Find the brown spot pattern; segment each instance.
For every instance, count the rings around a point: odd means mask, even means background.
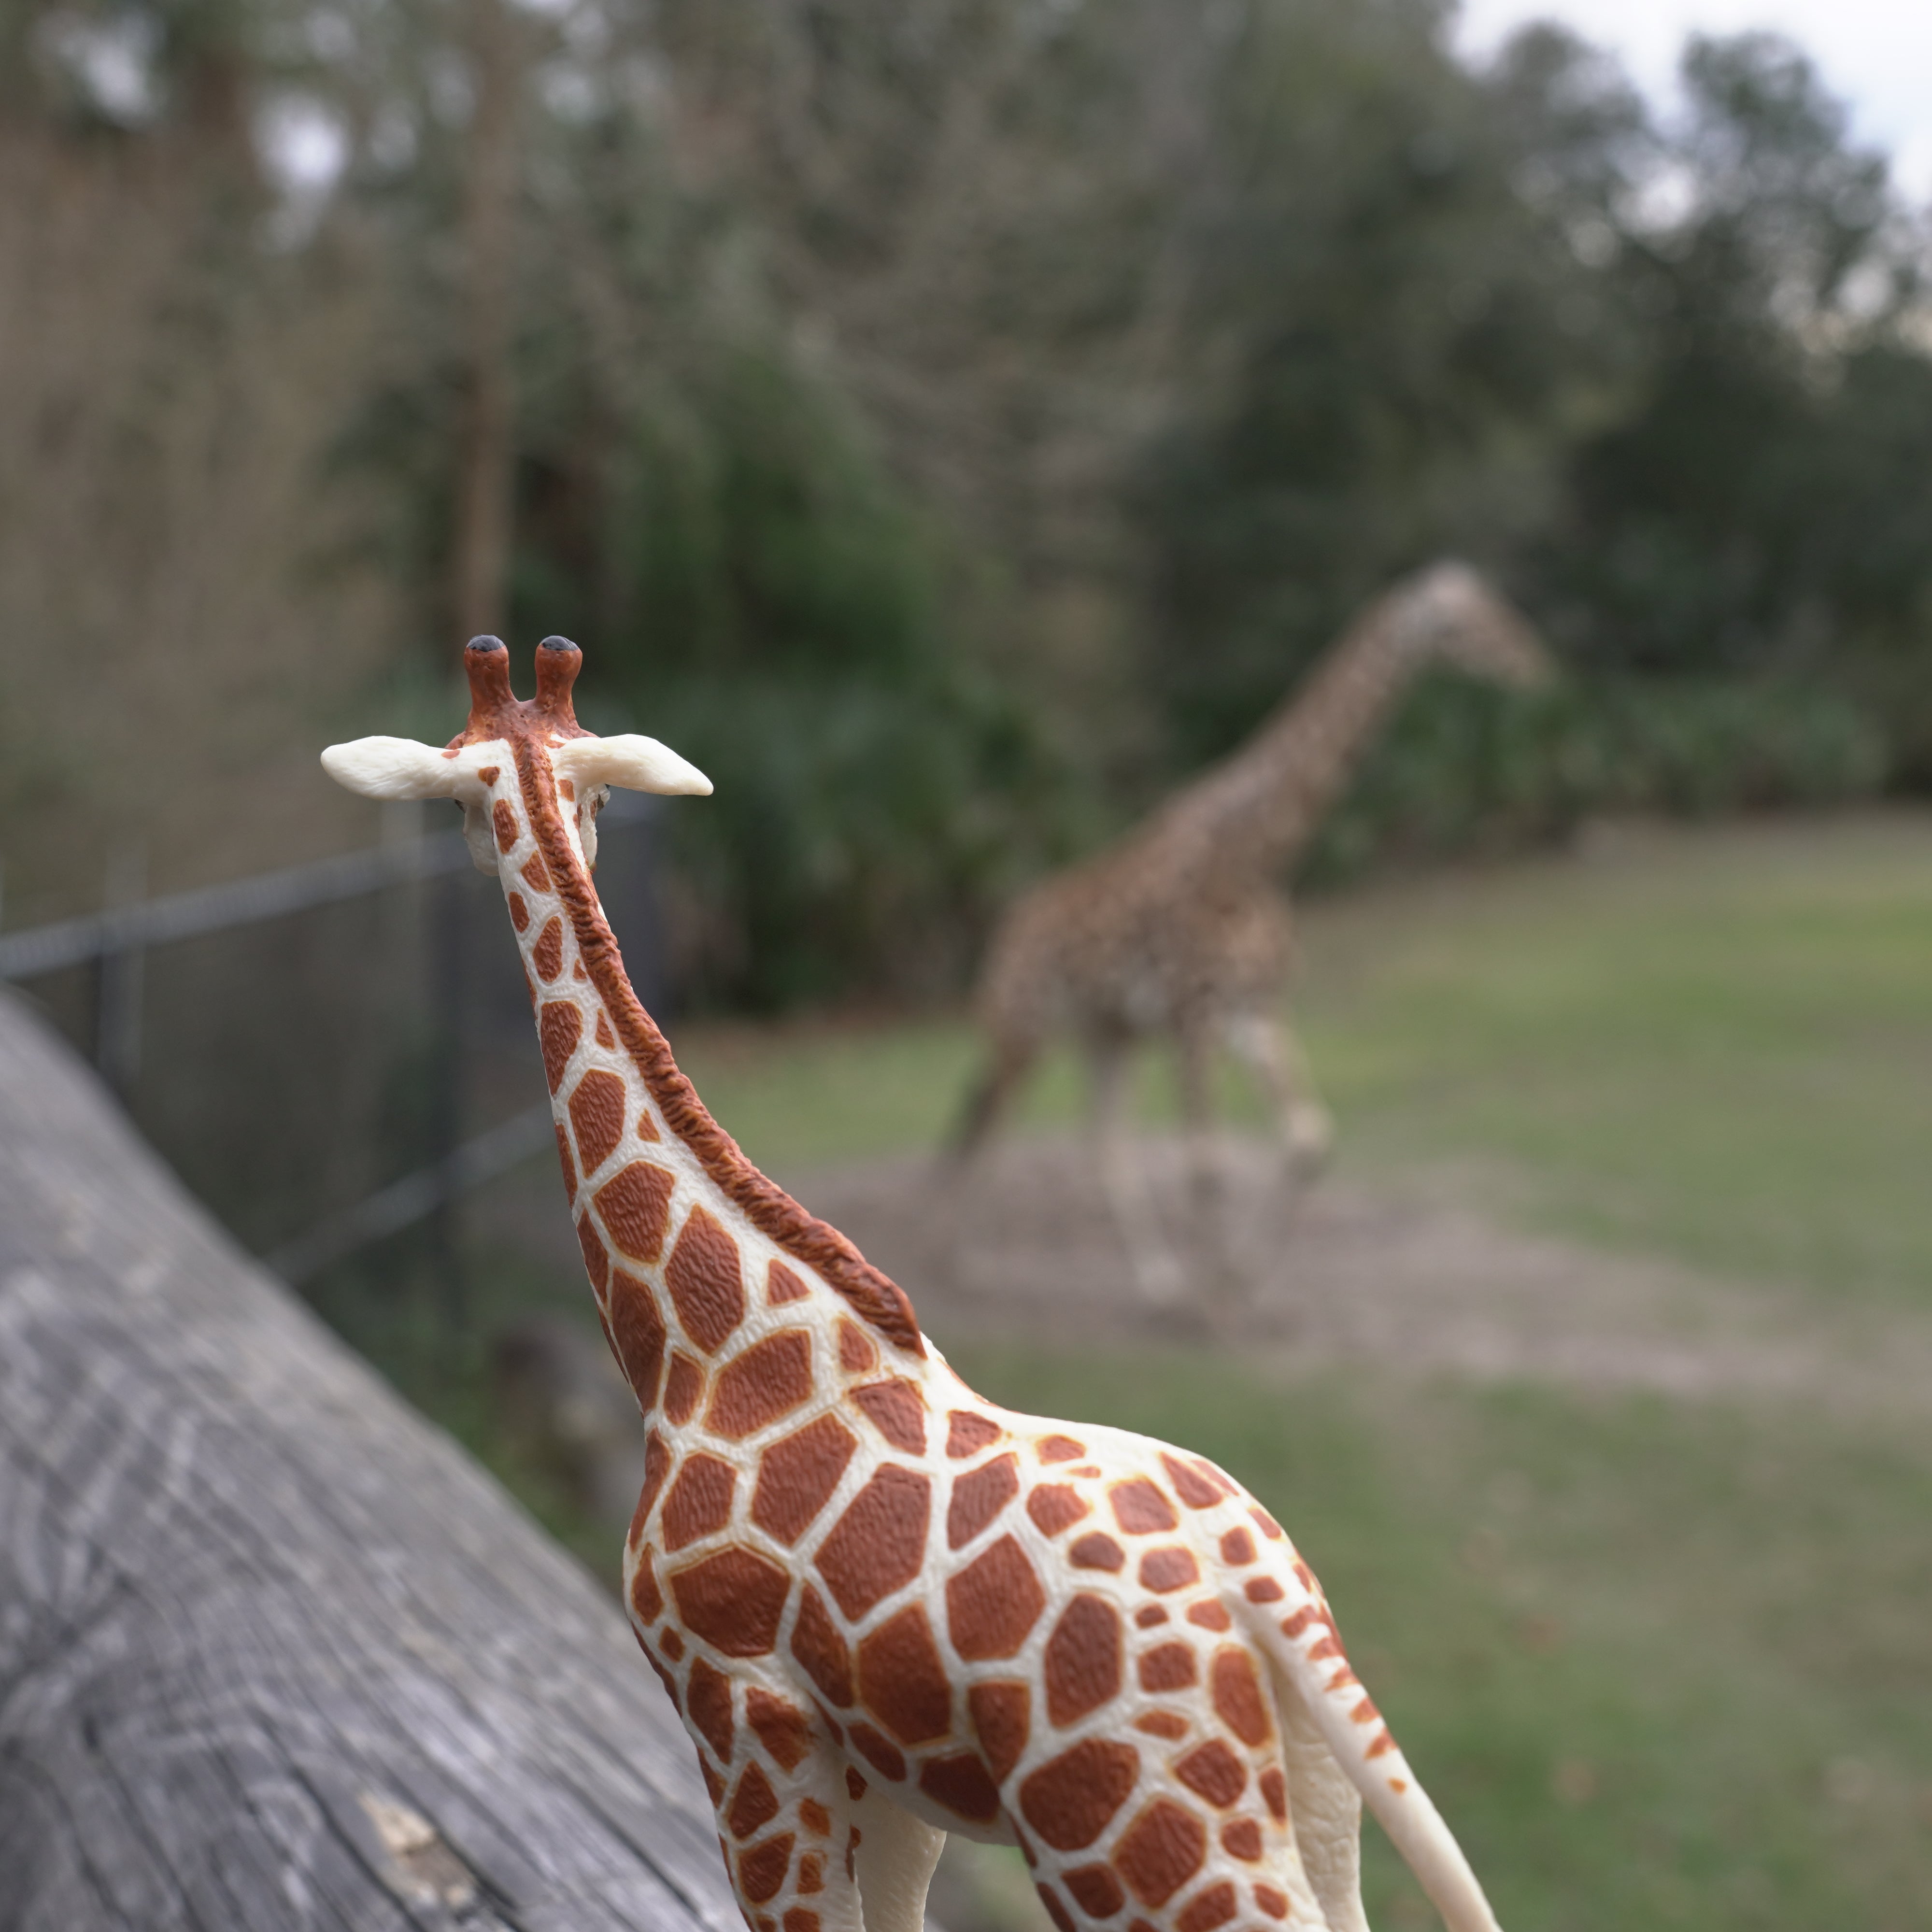
[[[520,875],[528,886],[534,892],[547,893],[553,890],[553,881],[540,850],[533,854],[520,869]]]
[[[1016,1540],[1010,1534],[998,1540],[966,1568],[947,1580],[946,1588],[949,1636],[954,1650],[963,1660],[974,1661],[1014,1656],[1046,1607],[1046,1595],[1028,1559]]]
[[[694,1661],[688,1682],[686,1712],[690,1721],[708,1743],[720,1762],[728,1766],[734,1755],[734,1731],[730,1679],[701,1657]]]
[[[595,1041],[601,1047],[614,1049],[616,1043],[607,1016],[600,1010],[597,1013],[594,1031]],[[646,1114],[640,1125],[640,1137],[648,1141],[657,1138],[655,1130],[650,1127],[649,1118]]]
[[[1208,1837],[1204,1823],[1193,1813],[1166,1798],[1156,1798],[1137,1816],[1115,1847],[1113,1862],[1142,1903],[1157,1908],[1198,1872],[1205,1857]]]
[[[1060,1616],[1046,1645],[1042,1666],[1048,1718],[1056,1726],[1071,1724],[1117,1696],[1121,1687],[1122,1640],[1119,1615],[1112,1604],[1100,1596],[1084,1592],[1076,1595]]]
[[[918,1780],[920,1790],[938,1802],[971,1822],[990,1825],[999,1814],[998,1789],[977,1755],[968,1752],[929,1760],[922,1767]]]
[[[1125,1894],[1119,1880],[1106,1865],[1098,1864],[1073,1869],[1062,1874],[1062,1882],[1082,1910],[1092,1918],[1106,1918],[1119,1912],[1125,1904]]]
[[[857,1650],[860,1699],[902,1742],[917,1744],[944,1736],[952,1726],[950,1684],[922,1606],[915,1604],[901,1611],[861,1640]]]
[[[1271,1726],[1252,1658],[1244,1648],[1226,1647],[1216,1652],[1210,1668],[1210,1682],[1214,1707],[1223,1721],[1244,1743],[1256,1747],[1266,1742],[1271,1733]]]
[[[849,1733],[854,1745],[880,1774],[897,1782],[905,1778],[907,1767],[904,1754],[887,1738],[869,1725],[861,1721],[851,1724]]]
[[[809,1798],[801,1800],[799,1807],[800,1822],[810,1831],[820,1836],[830,1836],[832,1828],[832,1818],[826,1807],[817,1800]]]
[[[996,1681],[973,1685],[968,1692],[968,1707],[974,1731],[995,1780],[1004,1780],[1024,1753],[1030,1733],[1030,1693],[1025,1684],[1007,1681]]]
[[[479,768],[477,775],[479,781],[485,788],[494,787],[500,775],[500,767],[493,765]]]
[[[1144,1714],[1135,1720],[1135,1728],[1148,1734],[1177,1742],[1187,1735],[1189,1726],[1186,1720],[1177,1714],[1165,1712],[1156,1712]]]
[[[1226,1743],[1216,1738],[1186,1754],[1174,1766],[1175,1774],[1182,1783],[1218,1808],[1226,1808],[1236,1802],[1246,1787],[1248,1774],[1246,1766]]]
[[[926,1447],[924,1404],[914,1384],[907,1379],[897,1378],[856,1388],[851,1391],[853,1400],[891,1444],[910,1455],[923,1455]]]
[[[766,1292],[767,1305],[776,1306],[806,1298],[810,1292],[804,1280],[782,1262],[773,1258],[768,1263]]]
[[[518,842],[518,830],[515,813],[506,800],[497,800],[493,806],[491,816],[494,836],[500,851],[507,854]]]
[[[1132,1746],[1116,1741],[1090,1738],[1058,1755],[1023,1780],[1020,1790],[1020,1809],[1030,1826],[1048,1845],[1060,1852],[1080,1850],[1094,1842],[1132,1790],[1139,1775],[1139,1756]]]
[[[1198,1627],[1217,1632],[1226,1632],[1232,1627],[1232,1620],[1226,1607],[1217,1600],[1210,1600],[1191,1605],[1186,1613],[1188,1622]]]
[[[1211,1932],[1233,1918],[1237,1912],[1235,1887],[1232,1881],[1223,1881],[1207,1888],[1184,1908],[1176,1921],[1177,1932]]]
[[[571,1057],[575,1051],[582,1032],[582,1016],[576,1006],[567,1001],[547,1001],[540,1008],[538,1017],[540,1044],[550,1093],[555,1094]]]
[[[964,1459],[998,1439],[1004,1431],[989,1418],[968,1411],[954,1410],[949,1412],[946,1455],[952,1459]]]
[[[1250,1602],[1258,1604],[1270,1603],[1282,1600],[1285,1593],[1280,1584],[1271,1577],[1262,1576],[1250,1579],[1244,1586],[1244,1594]]]
[[[596,1190],[592,1198],[606,1228],[621,1251],[640,1264],[654,1264],[661,1252],[674,1180],[669,1171],[650,1162],[634,1160]]]
[[[782,1770],[791,1771],[802,1760],[811,1747],[808,1722],[804,1713],[788,1701],[754,1685],[746,1693],[746,1720],[770,1756]],[[829,1821],[818,1827],[821,1832],[829,1829]]]
[[[1267,1915],[1279,1920],[1285,1920],[1288,1916],[1289,1902],[1286,1894],[1276,1887],[1257,1883],[1253,1888],[1257,1905]]]
[[[1172,1532],[1178,1525],[1172,1508],[1156,1486],[1146,1478],[1138,1478],[1115,1485],[1109,1493],[1114,1516],[1122,1531],[1130,1535]]]
[[[521,896],[513,890],[508,894],[508,905],[513,926],[518,932],[521,933],[527,928],[530,916],[527,904]]]
[[[818,1550],[814,1563],[845,1617],[856,1622],[889,1593],[912,1581],[922,1565],[930,1507],[930,1481],[926,1476],[890,1464],[878,1469],[852,1501]]]
[[[1150,1604],[1143,1606],[1136,1612],[1134,1621],[1137,1628],[1145,1629],[1165,1624],[1170,1620],[1167,1609],[1158,1604]]]
[[[738,1441],[775,1421],[802,1404],[812,1393],[810,1337],[804,1330],[791,1329],[770,1336],[725,1365],[717,1375],[706,1420],[709,1428],[730,1440]]]
[[[1162,1644],[1148,1651],[1138,1659],[1138,1673],[1142,1688],[1152,1694],[1190,1688],[1198,1680],[1196,1654],[1190,1645],[1177,1642]]]
[[[632,1580],[630,1592],[630,1604],[640,1623],[646,1625],[654,1624],[663,1611],[663,1599],[653,1573],[652,1553],[647,1550],[641,1552]]]
[[[1150,1552],[1142,1559],[1138,1575],[1142,1586],[1156,1593],[1166,1593],[1192,1584],[1198,1580],[1198,1566],[1192,1552],[1184,1548],[1171,1546]]]
[[[670,1587],[685,1628],[724,1655],[752,1658],[772,1651],[789,1592],[790,1579],[776,1563],[748,1550],[731,1547],[670,1576]]]
[[[781,1807],[770,1782],[760,1766],[754,1761],[749,1764],[741,1778],[724,1822],[733,1836],[741,1840],[749,1838],[777,1816]]]
[[[776,1895],[782,1886],[788,1870],[795,1840],[793,1833],[783,1833],[742,1853],[738,1862],[740,1888],[744,1897],[752,1904],[764,1904]]]
[[[1076,1567],[1117,1573],[1124,1566],[1125,1556],[1120,1545],[1108,1535],[1096,1531],[1081,1537],[1070,1546],[1068,1553],[1070,1563]]]
[[[1221,1539],[1220,1548],[1222,1560],[1231,1565],[1243,1567],[1256,1561],[1256,1552],[1252,1538],[1245,1529],[1238,1528],[1227,1532]]]
[[[723,1528],[729,1517],[737,1476],[731,1464],[701,1452],[686,1457],[667,1498],[662,1521],[664,1544],[668,1552],[675,1552]]]
[[[804,1588],[790,1646],[793,1654],[829,1701],[842,1709],[854,1702],[851,1659],[848,1646],[814,1588],[808,1584]]]
[[[576,1230],[587,1274],[594,1288],[602,1294],[607,1287],[610,1268],[609,1256],[588,1214],[583,1214],[576,1220]]]
[[[819,1914],[804,1907],[792,1907],[785,1912],[782,1922],[784,1932],[821,1932]],[[809,1855],[801,1861],[798,1888],[801,1894],[812,1894],[823,1890],[822,1861],[817,1855]]]
[[[1250,1817],[1230,1821],[1222,1828],[1221,1841],[1224,1848],[1235,1857],[1250,1862],[1259,1861],[1262,1855],[1263,1843],[1259,1823]]]
[[[1026,1506],[1029,1515],[1045,1535],[1054,1536],[1089,1514],[1090,1507],[1073,1488],[1060,1484],[1036,1486],[1028,1495]]]
[[[553,1124],[568,1202],[574,1206],[578,1188],[578,1178],[568,1138],[560,1123]]]
[[[1041,1462],[1048,1464],[1082,1460],[1088,1454],[1084,1445],[1072,1438],[1054,1433],[1042,1438],[1038,1444],[1037,1454]]]
[[[1270,1815],[1277,1823],[1285,1823],[1287,1818],[1286,1792],[1283,1774],[1278,1768],[1270,1768],[1262,1773],[1258,1780],[1258,1786]]]
[[[688,1420],[696,1408],[703,1391],[704,1378],[701,1369],[692,1358],[680,1352],[674,1354],[664,1389],[664,1412],[668,1420],[676,1425]]]
[[[838,1330],[838,1353],[842,1368],[849,1373],[866,1372],[877,1366],[878,1356],[876,1347],[853,1322],[842,1318]]]
[[[628,1537],[632,1544],[639,1540],[655,1501],[670,1468],[671,1457],[669,1448],[658,1432],[653,1429],[647,1434],[644,1479]]]
[[[648,1411],[656,1401],[666,1341],[665,1328],[654,1297],[646,1286],[620,1269],[612,1271],[609,1288],[610,1335],[614,1350],[641,1407]]]
[[[750,1510],[752,1521],[776,1540],[792,1545],[818,1516],[837,1484],[856,1445],[855,1438],[836,1418],[826,1415],[766,1448],[760,1459],[759,1478]]]
[[[954,1482],[947,1516],[948,1547],[958,1550],[979,1535],[1018,1493],[1018,1458],[1010,1452],[959,1478]]]
[[[707,1353],[715,1353],[744,1318],[745,1302],[736,1242],[706,1209],[694,1206],[685,1221],[665,1270],[666,1284],[682,1325],[694,1342]]]
[[[568,1105],[584,1173],[592,1173],[616,1148],[622,1136],[626,1109],[625,1083],[617,1074],[600,1069],[586,1072],[572,1090]]]
[[[561,919],[554,916],[546,922],[534,945],[532,957],[539,979],[545,982],[554,980],[562,968],[563,935]]]

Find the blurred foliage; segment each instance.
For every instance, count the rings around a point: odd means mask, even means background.
[[[1681,110],[1647,104],[1612,59],[1557,28],[1528,28],[1479,68],[1454,58],[1436,0],[1122,0],[1105,9],[1039,0],[29,0],[0,26],[2,346],[16,374],[0,500],[32,513],[0,525],[0,637],[83,638],[140,720],[179,654],[211,668],[169,734],[218,769],[245,724],[257,760],[449,662],[484,357],[504,362],[512,530],[500,555],[514,644],[562,631],[586,649],[586,704],[676,742],[719,781],[712,803],[675,814],[682,982],[706,1003],[760,1006],[956,985],[990,911],[1026,878],[1102,838],[1252,729],[1370,596],[1432,556],[1466,555],[1523,603],[1571,670],[1562,692],[1518,706],[1433,691],[1400,716],[1328,832],[1318,877],[1398,855],[1551,835],[1598,810],[1719,810],[1932,784],[1932,368],[1926,231],[1796,48],[1763,34],[1688,44]],[[484,176],[508,168],[511,287],[502,346],[472,325]],[[60,759],[13,716],[14,792],[71,849],[90,808],[24,775]],[[263,610],[280,636],[361,640],[302,652],[298,680],[264,671]],[[514,112],[484,130],[484,75],[508,74]],[[28,860],[14,890],[51,900]],[[219,869],[246,868],[232,830]]]

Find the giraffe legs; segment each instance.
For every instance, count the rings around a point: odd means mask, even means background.
[[[867,1932],[855,1862],[867,1826],[842,1754],[790,1703],[748,1686],[740,1692],[749,1722],[735,1727],[736,1755],[726,1778],[712,1782],[721,1843],[731,1882],[752,1932]],[[688,1726],[722,1743],[734,1693],[729,1687],[686,1718]]]
[[[1091,1124],[1100,1180],[1142,1302],[1156,1310],[1172,1310],[1184,1298],[1183,1270],[1162,1232],[1150,1196],[1136,1166],[1124,1118],[1125,1079],[1128,1067],[1128,1041],[1112,1034],[1089,1040],[1088,1053],[1091,1075]]]
[[[1229,1048],[1260,1080],[1275,1108],[1282,1150],[1293,1174],[1312,1173],[1324,1164],[1334,1144],[1334,1121],[1316,1088],[1304,1050],[1292,1030],[1271,1012],[1250,1011],[1233,1016],[1226,1026]]]
[[[927,1891],[948,1834],[916,1817],[875,1787],[867,1790],[852,1809],[860,1837],[856,1854],[856,1877],[863,1910],[864,1932],[923,1932]]]

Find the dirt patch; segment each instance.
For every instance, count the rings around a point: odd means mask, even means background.
[[[1087,1146],[1076,1140],[1009,1143],[962,1181],[943,1180],[924,1156],[856,1164],[787,1177],[796,1194],[907,1287],[940,1345],[973,1337],[1020,1336],[1070,1345],[1202,1334],[1264,1355],[1291,1372],[1352,1359],[1490,1381],[1527,1377],[1583,1386],[1647,1389],[1687,1398],[1728,1392],[1799,1396],[1860,1407],[1919,1403],[1932,1367],[1932,1322],[1896,1310],[1829,1309],[1795,1290],[1715,1280],[1667,1263],[1617,1255],[1520,1231],[1468,1204],[1466,1176],[1369,1179],[1344,1172],[1297,1186],[1267,1145],[1232,1140],[1220,1149],[1220,1239],[1201,1238],[1179,1142],[1150,1136],[1133,1148],[1133,1179],[1142,1209],[1176,1261],[1180,1293],[1168,1306],[1149,1299]]]

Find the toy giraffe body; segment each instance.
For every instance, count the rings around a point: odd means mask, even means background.
[[[976,1396],[926,1342],[901,1291],[752,1168],[702,1107],[628,984],[585,862],[603,784],[708,790],[691,769],[646,740],[590,739],[569,712],[578,653],[556,640],[540,651],[538,700],[512,698],[502,646],[480,639],[468,654],[474,704],[466,734],[445,752],[376,739],[325,754],[334,775],[370,795],[455,796],[501,880],[531,988],[566,1187],[600,1318],[649,1426],[647,1475],[626,1544],[624,1576],[632,1624],[694,1741],[731,1880],[752,1932],[916,1932],[944,1832],[1019,1845],[1057,1924],[1145,1932],[1364,1928],[1357,1870],[1360,1796],[1364,1796],[1456,1932],[1494,1928],[1480,1887],[1350,1669],[1317,1582],[1269,1514],[1218,1468],[1141,1437],[1011,1414]]]

